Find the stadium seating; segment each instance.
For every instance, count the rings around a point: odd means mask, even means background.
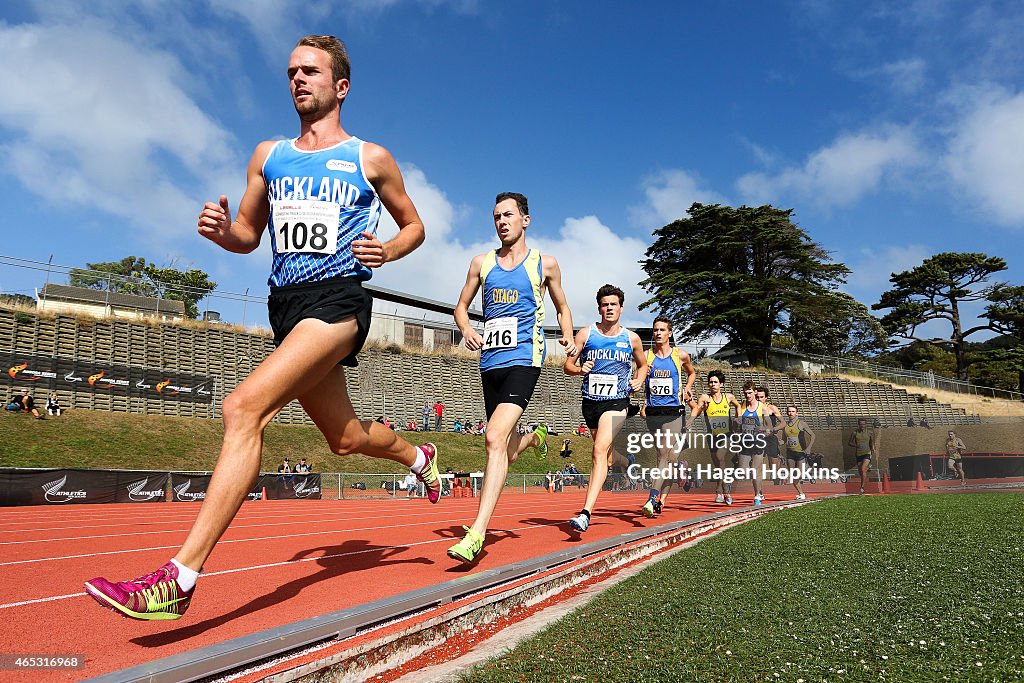
[[[0,348],[53,357],[76,358],[116,364],[159,368],[215,378],[214,401],[210,404],[142,398],[138,396],[61,388],[61,400],[68,408],[218,418],[220,401],[274,349],[270,336],[223,327],[150,324],[124,320],[97,320],[64,315],[40,316],[0,309]],[[357,413],[369,419],[385,414],[399,425],[414,417],[419,422],[422,403],[441,399],[446,406],[444,428],[449,431],[456,417],[475,421],[485,416],[477,365],[474,359],[460,355],[420,355],[397,352],[397,347],[369,347],[361,354],[359,367],[346,370],[348,387]],[[767,387],[776,406],[794,403],[814,429],[849,428],[861,417],[876,419],[886,426],[904,426],[910,418],[917,424],[925,418],[931,426],[979,423],[979,418],[954,407],[882,383],[854,382],[826,375],[808,379],[744,369],[726,369],[726,389],[738,395],[747,379]],[[544,367],[524,422],[545,422],[561,432],[574,431],[581,421],[579,405],[581,378],[565,376],[558,365]],[[275,418],[281,423],[308,423],[308,417],[294,401]],[[702,390],[709,366],[698,365],[697,391]]]

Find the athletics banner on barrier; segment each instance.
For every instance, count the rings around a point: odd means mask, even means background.
[[[190,502],[201,501],[205,499],[207,491],[212,475],[206,474],[185,474],[176,472],[171,474],[171,502]],[[258,478],[253,488],[247,495],[247,500],[262,500],[263,483],[264,475]]]
[[[56,389],[97,393],[110,393],[144,398],[205,403],[211,403],[213,391],[213,378],[156,368],[141,368],[98,362],[49,357],[18,352],[0,352],[0,379],[5,385],[25,387],[37,386],[48,391]]]
[[[86,470],[82,469],[24,470],[2,469],[0,473],[0,506],[85,504],[104,503],[132,503],[165,502],[168,472]]]
[[[262,475],[261,479],[266,490],[267,499],[322,499],[321,474],[315,474],[270,474]]]

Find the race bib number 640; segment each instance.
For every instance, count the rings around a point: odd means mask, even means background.
[[[337,251],[338,228],[340,220],[340,205],[336,203],[316,200],[277,200],[272,203],[273,229],[277,253],[304,253],[333,254]]]

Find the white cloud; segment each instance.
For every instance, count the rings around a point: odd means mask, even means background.
[[[653,229],[686,216],[686,212],[695,201],[704,204],[728,203],[728,200],[713,191],[701,186],[701,179],[697,174],[679,169],[671,169],[658,172],[645,177],[641,182],[646,201],[630,207],[628,211],[631,224],[637,227]]]
[[[902,94],[912,94],[920,91],[925,85],[927,65],[923,59],[917,58],[912,58],[884,64],[880,69],[881,74],[889,78],[894,90]]]
[[[531,245],[557,257],[562,273],[563,285],[577,328],[597,320],[596,292],[604,284],[614,284],[625,292],[623,323],[628,326],[651,323],[652,313],[639,311],[639,305],[649,297],[638,285],[646,276],[639,263],[649,245],[640,239],[620,236],[594,216],[566,219],[555,237],[546,232],[531,238]],[[555,324],[552,316],[550,323]]]
[[[148,232],[145,236],[159,244],[191,235],[207,186],[234,188],[239,162],[232,150],[232,137],[199,107],[182,85],[191,77],[172,54],[126,42],[117,31],[99,22],[84,22],[73,26],[61,24],[0,25],[0,130],[4,130],[0,151],[7,160],[3,171],[17,178],[24,187],[49,202],[96,208]]]
[[[637,324],[648,319],[650,315],[638,313],[638,306],[646,297],[637,283],[645,277],[638,263],[648,246],[642,240],[620,236],[592,216],[566,219],[558,230],[533,222],[527,232],[528,244],[556,257],[560,265],[564,289],[577,326],[596,320],[596,291],[602,284],[611,283],[623,289],[627,296],[623,320],[627,324]],[[400,164],[408,192],[423,219],[427,236],[424,244],[403,259],[387,264],[374,274],[373,284],[449,303],[456,301],[464,284],[471,257],[497,247],[499,243],[491,225],[481,226],[471,239],[465,240],[455,236],[455,227],[465,215],[466,209],[452,203],[441,189],[431,183],[421,169],[408,164]],[[382,216],[378,232],[382,240],[387,240],[398,231],[394,222],[386,213]],[[548,325],[558,323],[548,301]]]
[[[1002,89],[973,90],[957,93],[966,105],[949,143],[945,166],[954,182],[984,211],[1001,223],[1016,226],[1024,225],[1024,97],[1024,93],[1011,93]]]
[[[918,163],[919,154],[912,132],[906,128],[895,128],[879,132],[865,132],[841,135],[830,145],[813,152],[802,166],[787,168],[775,174],[757,172],[744,175],[737,180],[737,188],[749,203],[784,203],[781,199],[790,197],[806,200],[825,206],[842,206],[851,204],[870,192],[877,190],[883,179]]]
[[[873,247],[863,247],[854,255],[843,258],[841,254],[836,254],[837,260],[844,262],[851,270],[846,287],[850,294],[869,307],[877,302],[882,292],[886,291],[891,287],[890,278],[892,274],[912,269],[934,254],[934,250],[922,244],[911,244],[907,245],[885,245]]]

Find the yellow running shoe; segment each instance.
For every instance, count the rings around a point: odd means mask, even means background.
[[[473,563],[481,550],[484,542],[484,537],[466,526],[462,526],[466,533],[463,539],[448,549],[446,554],[451,558],[467,564]]]
[[[545,459],[547,458],[548,452],[547,438],[548,430],[546,425],[541,424],[535,428],[534,433],[538,435],[539,443],[535,448],[536,451],[540,458]]]

